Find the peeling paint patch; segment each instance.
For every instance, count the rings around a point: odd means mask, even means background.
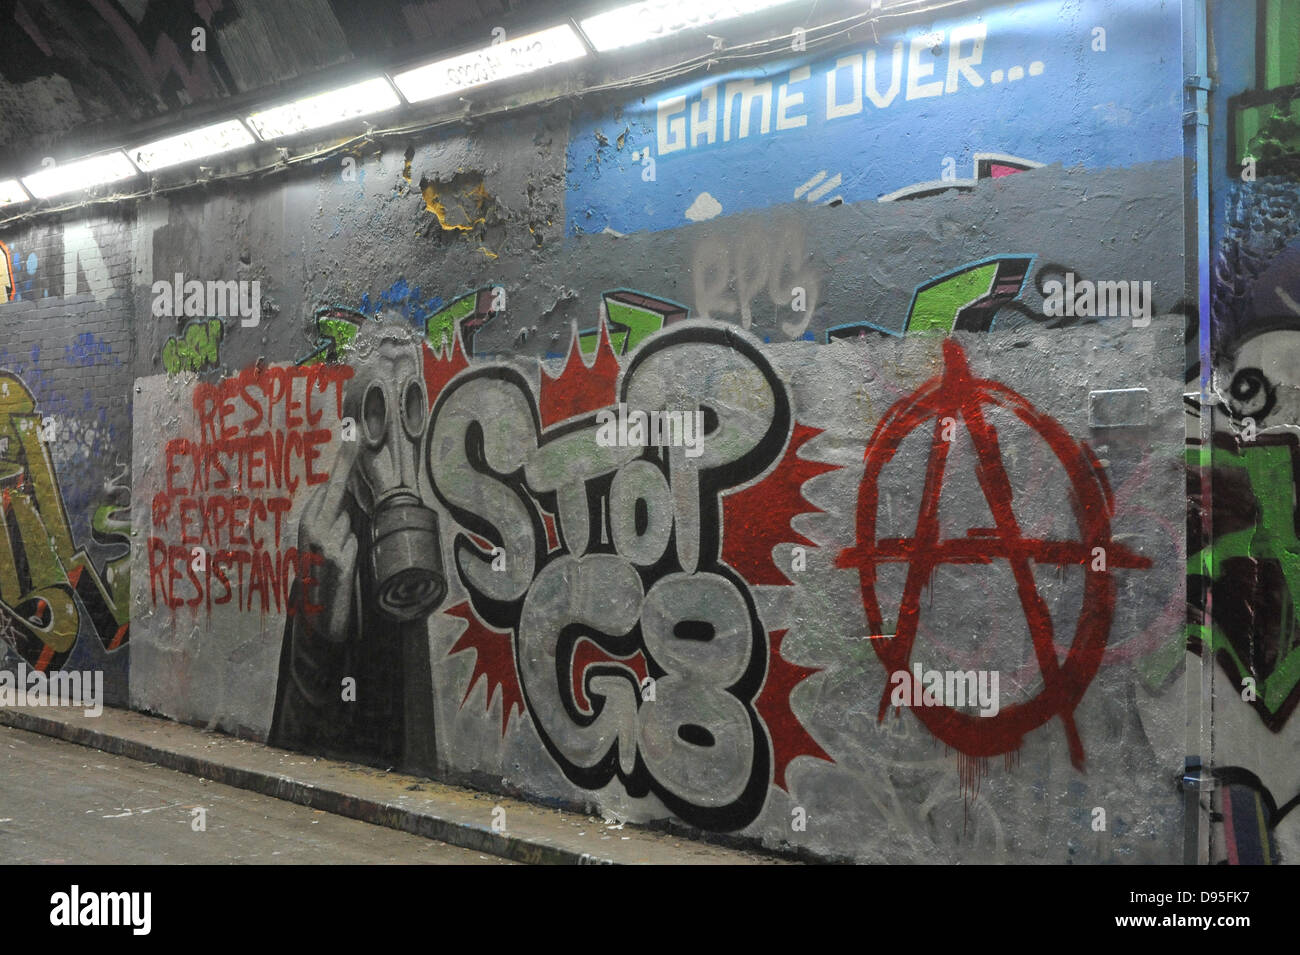
[[[449,183],[442,183],[435,180],[421,179],[420,187],[426,210],[435,216],[442,230],[467,232],[486,223],[486,209],[492,197],[487,193],[481,176],[457,174]]]
[[[685,217],[689,220],[695,222],[705,221],[719,215],[723,210],[722,204],[707,192],[701,192],[685,211]]]

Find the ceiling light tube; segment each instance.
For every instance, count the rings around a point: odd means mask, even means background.
[[[38,199],[44,199],[137,176],[137,169],[120,149],[110,152],[77,160],[47,168],[22,178],[22,184],[32,196]]]
[[[0,207],[26,202],[30,198],[17,179],[8,179],[0,181]]]
[[[715,23],[762,11],[791,2],[791,0],[649,0],[622,6],[582,20],[579,26],[598,52],[603,52],[654,40],[687,30],[707,27]]]
[[[129,149],[128,155],[141,170],[148,172],[194,161],[250,145],[257,141],[239,120],[228,120]]]
[[[347,120],[382,112],[400,106],[402,102],[385,77],[377,77],[348,86],[313,95],[290,103],[253,113],[247,118],[249,124],[262,139],[268,140],[329,126]]]
[[[411,103],[428,100],[505,79],[518,76],[585,56],[588,51],[577,34],[567,23],[513,39],[508,39],[468,53],[448,58],[396,74],[392,78],[404,97]]]

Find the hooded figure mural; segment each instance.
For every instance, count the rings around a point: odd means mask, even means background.
[[[293,604],[314,610],[288,616],[282,647],[274,715],[268,742],[272,745],[393,766],[428,775],[435,771],[433,700],[426,619],[447,594],[437,514],[425,504],[418,487],[418,462],[429,410],[419,343],[398,332],[372,326],[359,335],[348,354],[355,373],[344,389],[343,414],[353,423],[355,440],[344,440],[329,481],[319,487],[307,502],[299,523],[298,551],[320,554],[324,560],[310,593],[303,594],[301,581],[294,584]]]

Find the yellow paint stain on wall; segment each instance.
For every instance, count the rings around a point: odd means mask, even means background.
[[[425,182],[421,190],[427,211],[433,214],[444,231],[469,231],[485,223],[485,206],[490,198],[481,180],[468,190],[440,192],[438,182]]]

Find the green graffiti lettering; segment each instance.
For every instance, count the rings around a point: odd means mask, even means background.
[[[219,361],[219,345],[223,335],[224,328],[219,318],[188,323],[180,336],[170,336],[164,344],[162,354],[164,367],[169,374],[177,374],[184,371],[196,372],[205,367],[215,366]]]
[[[1280,571],[1287,594],[1282,623],[1283,639],[1274,668],[1267,674],[1255,674],[1250,661],[1244,659],[1217,621],[1211,627],[1197,626],[1188,629],[1188,638],[1201,640],[1212,652],[1228,656],[1240,677],[1256,676],[1259,681],[1258,701],[1270,714],[1279,711],[1300,682],[1300,647],[1295,641],[1294,609],[1300,597],[1300,541],[1296,533],[1296,496],[1291,446],[1287,445],[1258,445],[1235,450],[1215,446],[1210,459],[1213,471],[1244,473],[1256,503],[1257,519],[1251,526],[1221,535],[1188,560],[1188,574],[1203,576],[1217,582],[1225,576],[1225,562],[1238,558],[1274,562]],[[1188,449],[1188,466],[1197,466],[1200,449]]]

